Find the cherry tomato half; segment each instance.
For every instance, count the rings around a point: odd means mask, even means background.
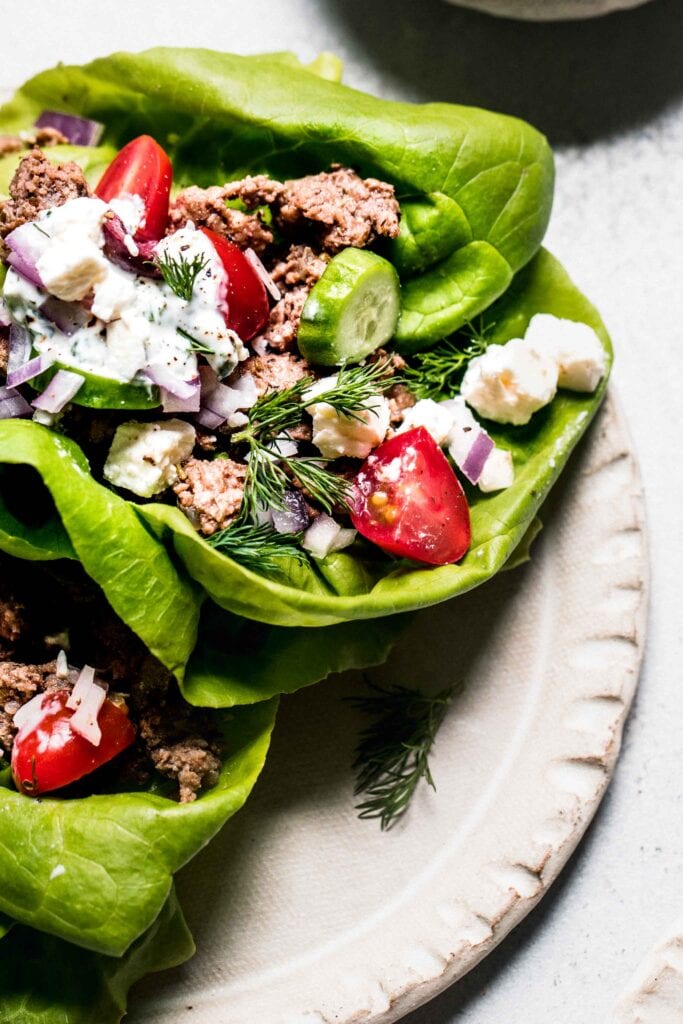
[[[225,269],[228,281],[224,314],[226,325],[246,341],[258,334],[265,326],[269,319],[270,307],[267,291],[264,284],[257,273],[238,246],[209,229],[203,227],[199,228],[210,240]]]
[[[353,524],[360,534],[390,554],[434,565],[442,565],[458,561],[468,549],[471,539],[469,508],[462,488],[444,454],[425,428],[419,427],[396,436],[380,445],[366,460],[355,478],[351,516]]]
[[[58,690],[44,695],[38,720],[19,730],[12,749],[11,766],[14,782],[18,789],[26,795],[34,796],[64,787],[95,770],[132,744],[135,738],[135,729],[125,711],[107,698],[97,717],[102,736],[99,746],[95,746],[70,728],[70,720],[75,712],[65,706],[69,696],[69,691]]]
[[[152,241],[161,239],[165,232],[168,216],[170,191],[172,180],[172,166],[166,153],[151,136],[142,135],[129,142],[116,156],[105,172],[95,190],[95,194],[105,202],[128,195],[137,195],[141,197],[144,207],[144,220],[135,235],[135,239]]]

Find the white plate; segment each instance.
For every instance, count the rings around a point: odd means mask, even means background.
[[[486,13],[508,18],[539,21],[550,21],[584,19],[603,15],[621,10],[630,9],[644,4],[648,0],[448,0],[453,4],[482,11]]]
[[[469,971],[530,911],[557,876],[585,830],[607,786],[619,750],[622,727],[634,692],[642,649],[646,600],[646,560],[639,479],[623,425],[610,399],[544,510],[547,526],[536,543],[533,561],[469,594],[420,614],[379,678],[435,688],[460,679],[464,685],[441,730],[432,764],[438,792],[422,787],[405,821],[384,835],[375,822],[358,820],[353,810],[351,760],[360,718],[340,697],[355,688],[348,677],[315,687],[284,702],[271,758],[248,806],[180,877],[180,896],[198,945],[197,957],[182,969],[146,983],[134,1001],[129,1024],[354,1024],[390,1024]]]

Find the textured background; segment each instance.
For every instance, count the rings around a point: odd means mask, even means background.
[[[657,0],[638,9],[590,22],[536,25],[497,20],[446,6],[438,0],[261,0],[205,2],[201,7],[176,0],[92,4],[87,0],[38,1],[13,7],[0,44],[2,85],[10,85],[59,60],[80,62],[118,48],[137,49],[160,43],[210,46],[246,52],[289,47],[308,59],[321,49],[333,49],[345,59],[347,82],[383,95],[421,101],[435,99],[475,104],[523,116],[545,131],[556,150],[558,174],[555,208],[547,243],[601,310],[618,350],[614,379],[631,428],[645,486],[652,553],[652,600],[649,643],[641,685],[615,780],[585,840],[552,892],[506,942],[456,987],[407,1019],[407,1024],[538,1024],[594,1024],[601,1023],[640,960],[683,908],[680,880],[683,866],[681,671],[683,648],[680,584],[683,573],[683,476],[678,445],[683,432],[683,191],[683,4],[678,0]]]

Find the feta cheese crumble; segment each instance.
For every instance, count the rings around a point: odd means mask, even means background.
[[[502,345],[491,345],[484,354],[473,359],[469,364],[461,384],[461,393],[469,405],[481,416],[499,423],[526,425],[534,413],[552,401],[556,393],[558,378],[558,365],[553,355],[529,346],[522,338],[515,338]]]
[[[384,440],[389,427],[390,409],[387,399],[381,395],[373,395],[364,402],[364,407],[352,417],[343,416],[332,406],[324,401],[316,402],[311,400],[331,389],[336,383],[338,377],[332,376],[318,381],[308,389],[304,397],[306,407],[312,418],[313,435],[312,442],[325,458],[334,459],[345,456],[363,459]]]
[[[194,428],[187,422],[175,418],[157,422],[145,422],[129,421],[118,427],[103,470],[105,478],[113,485],[130,491],[142,497],[149,498],[175,483],[178,478],[178,465],[190,456],[194,447],[196,436]]]
[[[439,446],[445,443],[453,426],[453,418],[451,413],[444,403],[438,403],[431,399],[421,399],[413,406],[405,410],[402,423],[395,433],[399,434],[418,427],[424,427],[430,434]]]
[[[603,346],[594,330],[584,323],[556,317],[549,314],[537,314],[531,319],[525,335],[525,342],[538,351],[550,352],[557,361],[559,372],[558,382],[559,387],[579,392],[591,393],[595,390],[606,371],[606,354]]]

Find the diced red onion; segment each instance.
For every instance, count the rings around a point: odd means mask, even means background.
[[[494,447],[494,442],[486,432],[482,430],[477,435],[465,459],[460,467],[463,474],[473,484],[477,483],[480,477],[486,462]]]
[[[17,387],[29,381],[38,376],[54,364],[54,359],[40,355],[25,363],[24,365],[17,369],[7,373],[7,385],[11,388]]]
[[[257,402],[259,395],[254,376],[250,373],[246,372],[239,377],[230,387],[240,395],[240,403],[237,408],[240,409],[249,409]]]
[[[56,326],[59,332],[70,338],[79,330],[86,326],[92,320],[92,313],[82,303],[74,302],[67,302],[51,295],[40,305],[40,311],[43,316]]]
[[[274,528],[278,533],[298,533],[306,529],[310,520],[304,497],[300,491],[291,490],[284,492],[283,499],[284,509],[273,508],[271,520]]]
[[[97,720],[107,694],[107,687],[95,680],[95,670],[89,665],[84,666],[66,703],[66,707],[75,711],[69,722],[71,729],[95,746],[99,745],[101,741],[101,731]]]
[[[30,357],[32,346],[31,335],[27,329],[13,322],[10,327],[9,340],[8,365],[8,373],[22,366]]]
[[[64,135],[71,144],[82,146],[95,146],[99,141],[105,127],[100,122],[57,111],[47,110],[42,112],[33,125],[37,128],[52,128]]]
[[[9,327],[12,322],[10,314],[8,309],[4,300],[0,299],[0,327]]]
[[[277,286],[273,281],[271,276],[254,250],[248,247],[244,252],[244,256],[256,272],[272,298],[277,302],[282,298],[281,292]]]
[[[136,256],[129,249],[130,237],[122,220],[118,216],[113,215],[104,217],[103,226],[104,243],[103,248],[104,253],[109,260],[123,269],[141,276],[158,279],[163,277],[154,260],[157,241],[135,241]]]
[[[266,355],[267,351],[267,339],[262,335],[250,340],[250,344],[253,350],[257,355],[262,356]]]
[[[224,384],[218,383],[207,396],[203,398],[203,406],[211,412],[222,417],[225,420],[242,407],[242,399],[238,391]]]
[[[189,381],[185,381],[180,378],[168,367],[161,364],[152,364],[145,368],[146,375],[153,383],[167,391],[171,395],[180,400],[193,400],[196,396],[197,402],[196,408],[188,411],[195,411],[199,410],[200,380],[199,376]]]
[[[350,545],[355,540],[356,531],[352,529],[344,529],[331,517],[323,513],[315,519],[306,531],[302,540],[302,547],[307,550],[316,558],[324,558],[333,551],[340,550]]]
[[[84,377],[70,371],[58,370],[44,391],[31,403],[34,408],[50,413],[59,413],[73,399],[84,383]]]
[[[21,394],[12,388],[0,388],[0,419],[7,419],[23,417],[31,414],[31,407]]]
[[[215,413],[206,408],[200,410],[195,417],[195,421],[209,430],[213,430],[220,426],[225,422],[226,418]]]
[[[5,241],[11,252],[6,262],[18,273],[31,283],[40,288],[44,287],[43,283],[36,266],[38,260],[45,250],[48,239],[41,232],[35,222],[31,221],[21,225],[8,234]]]

